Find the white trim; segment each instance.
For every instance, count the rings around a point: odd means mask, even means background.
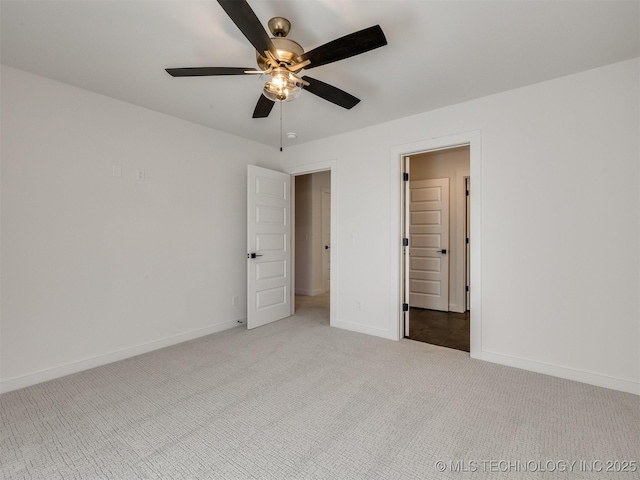
[[[401,250],[402,256],[400,260],[401,278],[400,277],[402,296],[401,301],[403,308],[403,313],[401,314],[400,339],[404,336],[409,337],[411,330],[410,319],[411,315],[410,288],[410,247],[402,245]],[[410,240],[410,208],[411,198],[410,181],[405,181],[403,177],[401,184],[400,199],[402,211],[400,218],[401,228],[401,238]],[[411,174],[411,156],[405,156],[400,159],[402,170],[402,176],[408,175],[410,180]],[[408,306],[404,312],[404,304]]]
[[[372,327],[368,325],[364,325],[351,322],[336,321],[331,324],[331,326],[351,331],[392,340],[397,340],[395,336],[395,332],[380,328]]]
[[[464,310],[470,310],[470,292],[466,289],[470,287],[470,244],[467,245],[465,240],[464,249],[465,247],[464,256],[464,283],[465,287],[464,292]],[[465,178],[465,192],[469,192],[468,196],[465,193],[465,209],[464,232],[463,236],[471,242],[474,240],[470,238],[470,198],[471,193],[470,184],[470,175]]]
[[[331,234],[333,239],[338,239],[338,230],[337,226],[338,214],[337,177],[337,159],[335,159],[307,164],[292,166],[283,170],[293,176],[303,175],[327,170],[331,172]],[[330,276],[331,280],[330,285],[330,326],[334,327],[338,327],[337,322],[336,312],[338,285],[338,250],[333,244],[330,253]],[[295,253],[292,249],[292,255],[291,270],[294,271],[295,259]],[[294,217],[292,219],[292,229],[295,230]],[[292,287],[292,293],[296,290]]]
[[[285,173],[288,173],[295,176],[330,170],[335,171],[337,164],[336,158],[331,160],[311,163],[310,164],[296,165],[285,169]],[[334,184],[333,177],[333,171],[332,173],[332,183],[331,181],[332,193],[333,191]]]
[[[330,247],[328,252],[324,246],[322,249],[322,285],[321,289],[323,294],[330,290],[330,270],[327,275],[325,267],[326,254],[329,254],[329,263],[331,258],[330,256]],[[327,233],[325,230],[324,222],[325,210],[324,202],[325,194],[329,194],[330,202],[331,200],[331,189],[326,187],[321,187],[321,197],[320,201],[321,219],[321,245],[324,245],[325,236]],[[328,282],[329,286],[329,290],[324,290]],[[331,220],[331,209],[329,213]],[[331,223],[328,228],[331,229]],[[329,230],[329,236],[331,233]]]
[[[295,296],[298,292],[296,290],[295,266],[296,246],[295,220],[296,216],[296,179],[294,175],[290,175],[291,180],[290,182],[291,188],[290,192],[291,198],[291,205],[290,209],[291,213],[290,219],[291,229],[291,233],[289,241],[289,245],[291,254],[289,269],[291,281],[290,294],[290,314],[291,316],[295,314]]]
[[[0,382],[0,393],[4,393],[83,371],[108,364],[170,346],[239,326],[246,322],[246,317],[242,317],[172,336],[105,354],[78,361],[6,380]]]
[[[470,169],[463,172],[456,172],[455,177],[455,187],[457,194],[455,200],[454,210],[456,226],[456,238],[451,241],[455,249],[452,253],[455,257],[456,261],[456,269],[454,276],[457,289],[455,293],[455,298],[461,300],[461,304],[453,303],[449,303],[449,310],[458,313],[464,313],[466,309],[466,271],[465,267],[466,247],[465,237],[466,225],[466,178],[470,178]],[[452,297],[450,288],[450,292],[449,299]]]
[[[389,231],[391,247],[390,252],[391,292],[389,318],[389,331],[395,340],[402,338],[401,292],[402,288],[401,276],[402,249],[400,240],[402,236],[401,225],[402,158],[414,154],[466,145],[470,145],[470,173],[474,194],[471,198],[471,236],[474,240],[471,246],[472,269],[471,274],[471,337],[470,354],[474,359],[482,350],[481,340],[482,336],[481,273],[481,242],[482,236],[481,223],[481,162],[482,158],[481,147],[481,132],[478,130],[428,139],[414,143],[393,146],[390,150],[389,175],[392,180],[390,191],[390,226]]]
[[[505,355],[483,351],[478,353],[473,357],[476,359],[490,362],[557,377],[589,384],[597,386],[640,395],[640,382],[636,382],[570,368]]]
[[[470,189],[472,193],[470,197],[470,236],[471,240],[470,249],[470,326],[470,356],[473,358],[482,351],[482,247],[482,210],[481,206],[482,196],[482,144],[481,131],[477,130],[468,134],[470,141]]]

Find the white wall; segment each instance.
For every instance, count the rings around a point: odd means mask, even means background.
[[[399,183],[389,174],[397,160],[389,152],[406,151],[416,142],[478,130],[483,138],[480,159],[482,238],[481,358],[629,391],[640,393],[640,272],[639,63],[636,59],[284,150],[284,169],[302,171],[305,165],[332,163],[332,184],[337,228],[333,230],[332,263],[336,276],[332,286],[333,325],[391,338],[396,337],[398,273],[393,254],[399,247]],[[0,388],[7,390],[230,326],[245,315],[245,175],[247,162],[270,167],[277,152],[260,145],[2,66],[2,230],[2,296],[0,342]],[[135,182],[132,173],[138,168],[146,169],[146,182]],[[123,178],[111,178],[111,164],[123,165]],[[232,295],[240,295],[240,307],[231,307]]]
[[[2,271],[0,351],[0,387],[5,391],[237,325],[246,314],[246,164],[273,166],[277,150],[242,139],[4,66],[2,70],[2,176]],[[122,165],[122,178],[112,178],[112,164]],[[135,169],[145,169],[145,182],[135,181]],[[232,297],[238,295],[239,306],[232,306]]]
[[[449,178],[449,202],[450,206],[448,258],[449,262],[449,311],[463,313],[466,309],[466,287],[465,252],[466,248],[465,235],[466,211],[465,177],[470,177],[470,146],[466,146],[413,155],[410,158],[410,181],[416,181],[428,179]]]
[[[411,151],[411,144],[429,139],[473,131],[481,131],[480,168],[472,169],[472,191],[475,171],[481,171],[481,211],[471,215],[481,215],[481,350],[476,357],[640,394],[639,169],[639,60],[635,59],[287,149],[285,153],[288,169],[299,168],[301,164],[335,159],[334,183],[340,202],[333,244],[339,288],[335,300],[338,326],[390,338],[397,336],[397,264],[391,260],[399,242],[399,182],[389,174],[395,161],[390,151]]]

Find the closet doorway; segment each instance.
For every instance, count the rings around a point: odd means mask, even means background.
[[[410,339],[470,352],[470,227],[470,147],[466,145],[411,155],[405,158],[404,172],[406,176],[403,214],[407,243],[404,249],[406,276],[405,285],[408,310],[405,322],[405,336]]]
[[[331,171],[327,170],[295,176],[295,230],[294,234],[295,242],[295,300],[296,308],[303,306],[312,306],[316,308],[326,309],[326,319],[329,320],[331,271]]]

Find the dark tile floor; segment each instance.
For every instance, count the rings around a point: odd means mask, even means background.
[[[410,339],[469,352],[470,350],[470,312],[461,313],[447,312],[415,308],[411,308],[410,312],[409,327]]]

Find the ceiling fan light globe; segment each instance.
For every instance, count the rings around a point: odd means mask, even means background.
[[[274,88],[272,84],[266,83],[263,89],[263,95],[269,99],[275,102],[289,102],[298,98],[302,90],[301,88],[292,89],[288,89]]]
[[[288,102],[298,98],[302,90],[303,85],[297,77],[287,70],[283,68],[276,68],[271,74],[262,76],[261,79],[266,80],[264,84],[263,91],[264,96],[273,101]]]

